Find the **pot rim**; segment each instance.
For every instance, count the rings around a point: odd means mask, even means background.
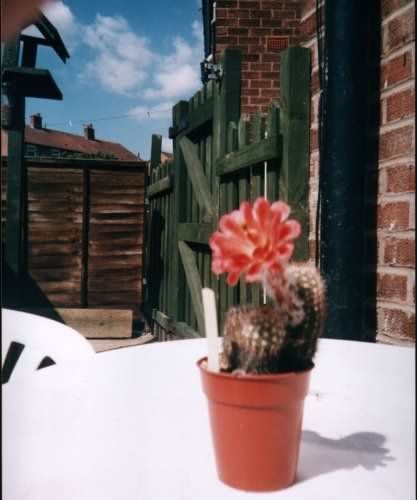
[[[313,362],[311,367],[305,370],[299,371],[284,372],[268,374],[234,374],[226,372],[215,372],[208,370],[207,366],[203,366],[203,362],[207,362],[207,356],[204,356],[196,362],[197,367],[203,372],[210,376],[215,377],[220,379],[237,380],[258,382],[261,380],[267,381],[270,380],[283,379],[287,379],[299,376],[302,376],[313,370],[315,366]]]

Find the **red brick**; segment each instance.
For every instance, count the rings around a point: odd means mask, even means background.
[[[268,36],[272,34],[272,30],[270,28],[262,27],[252,27],[250,28],[249,28],[248,32],[250,36]]]
[[[406,301],[407,295],[407,277],[402,275],[386,274],[378,273],[377,282],[377,297],[384,300],[393,300]]]
[[[252,0],[240,0],[240,7],[243,7],[247,9],[261,9],[261,2],[260,0],[256,1]]]
[[[260,60],[260,54],[255,54],[243,53],[242,55],[242,59],[243,61],[256,62]]]
[[[250,10],[246,9],[240,9],[232,11],[231,10],[231,15],[242,19],[246,19],[250,18]]]
[[[405,81],[412,77],[412,55],[410,51],[394,58],[382,65],[381,70],[381,87],[384,88],[400,82]]]
[[[235,28],[233,28],[222,26],[217,26],[216,29],[216,36],[223,36],[229,34],[231,34],[230,31]]]
[[[378,205],[377,212],[378,224],[378,228],[384,229],[397,230],[404,230],[409,228],[409,221],[410,207],[409,202],[405,201],[395,202],[387,203],[383,205]]]
[[[280,20],[274,19],[269,17],[261,20],[261,25],[262,27],[273,28],[279,28],[279,30],[280,34],[284,35],[291,34],[285,31],[288,31],[283,29],[282,30]]]
[[[227,36],[223,36],[221,37],[217,37],[216,42],[221,45],[234,46],[234,48],[237,44],[238,39],[237,37]]]
[[[292,20],[287,20],[283,21],[283,26],[290,28],[298,29],[299,25],[299,19],[296,19]]]
[[[385,18],[396,10],[412,2],[414,0],[382,0],[382,14],[384,18]]]
[[[245,35],[245,37],[248,33],[248,29],[246,28],[242,28],[230,27],[228,31],[228,34],[233,36],[234,35]],[[219,31],[218,33],[219,28],[216,28],[216,36],[219,36]]]
[[[261,93],[262,96],[265,97],[274,98],[278,97],[278,94],[276,89],[260,89]]]
[[[386,53],[396,49],[415,39],[414,22],[414,9],[409,9],[404,13],[392,19],[384,28],[384,52]]]
[[[394,266],[415,267],[415,240],[402,238],[390,238],[385,241],[384,262],[385,264],[389,264]]]
[[[228,17],[229,9],[225,8],[218,8],[217,6],[216,11],[216,17],[217,21],[218,21],[223,18],[227,18]]]
[[[254,96],[256,97],[260,95],[260,89],[249,89],[249,88],[244,90],[244,95],[249,96]]]
[[[306,19],[300,23],[300,33],[305,37],[311,37],[315,35],[316,33],[316,17],[315,12]]]
[[[248,52],[250,53],[254,53],[261,54],[263,52],[264,48],[262,45],[250,45],[248,48]]]
[[[315,71],[313,74],[312,72],[310,84],[311,90],[312,95],[316,94],[320,89],[319,71]]]
[[[264,62],[271,62],[275,63],[278,59],[280,57],[278,54],[274,53],[263,53],[261,57],[263,63]]]
[[[268,71],[269,72],[262,72],[261,74],[261,78],[263,79],[267,79],[276,80],[278,75],[277,74],[276,72],[272,72]]]
[[[219,20],[218,25],[219,26],[237,26],[239,20],[235,17],[229,17],[231,18],[226,18]]]
[[[239,18],[241,19],[237,19],[239,26],[253,27],[257,27],[261,26],[261,24],[260,20],[256,19],[243,19]]]
[[[276,12],[279,12],[281,17],[281,19],[285,20],[290,19],[294,19],[297,17],[297,13],[295,9],[290,9],[292,10],[287,9],[285,10],[276,10]]]
[[[392,95],[387,98],[387,121],[391,121],[409,117],[415,115],[415,94],[413,89],[407,89],[409,90],[402,91]]]
[[[266,97],[251,97],[250,100],[250,104],[253,105],[266,105],[270,103],[270,99],[269,99]]]
[[[390,337],[407,338],[411,340],[415,340],[415,314],[396,309],[392,309],[384,308],[382,311],[382,333],[384,333]]]
[[[413,127],[411,125],[403,127],[386,132],[380,136],[379,151],[379,156],[380,160],[385,160],[394,158],[398,156],[405,155],[413,153],[413,138],[414,134]]]
[[[219,8],[228,8],[226,9],[237,8],[238,6],[238,1],[236,0],[217,0],[216,5],[216,9]]]
[[[271,71],[272,67],[272,65],[271,63],[267,63],[263,62],[265,63],[252,63],[250,67],[252,71]]]
[[[284,2],[280,2],[276,0],[263,0],[263,1],[262,5],[264,9],[282,9],[284,5]]]
[[[260,79],[260,73],[258,72],[249,71],[245,72],[242,72],[242,79],[245,80],[256,80]]]
[[[251,10],[250,13],[250,17],[253,18],[261,19],[262,18],[270,18],[271,16],[270,12],[267,10]]]
[[[396,165],[386,169],[387,183],[387,192],[394,193],[411,192],[415,192],[415,167],[412,165]]]
[[[250,87],[253,88],[260,88],[258,89],[265,88],[269,88],[272,86],[272,82],[268,80],[252,80],[250,84]]]
[[[239,36],[239,45],[251,45],[249,44],[256,45],[262,43],[262,38],[258,37],[251,37],[244,35],[246,36]]]

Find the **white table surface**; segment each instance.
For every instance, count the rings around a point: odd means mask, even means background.
[[[321,340],[305,409],[297,483],[288,489],[270,493],[247,493],[227,487],[217,479],[211,441],[205,397],[202,393],[196,359],[206,354],[205,340],[186,340],[132,347],[96,355],[92,361],[51,367],[37,372],[25,383],[5,384],[2,391],[3,407],[3,499],[52,500],[209,500],[266,498],[288,500],[413,500],[415,496],[415,350],[410,348],[332,340]]]

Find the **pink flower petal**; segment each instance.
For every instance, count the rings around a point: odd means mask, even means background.
[[[252,207],[249,202],[242,202],[240,206],[240,211],[242,215],[243,219],[247,226],[252,226],[254,223],[252,211]]]
[[[276,201],[278,202],[274,202],[271,206],[271,211],[274,215],[278,215],[279,217],[279,221],[281,222],[285,221],[288,217],[290,213],[291,209],[290,209],[289,205],[282,201]]]
[[[287,243],[283,244],[278,247],[278,251],[279,257],[280,259],[288,261],[291,257],[293,253],[294,249],[294,245],[290,243]]]
[[[293,220],[289,220],[282,224],[279,231],[279,239],[287,241],[287,240],[296,238],[300,235],[301,231],[301,227],[299,223],[297,221]]]
[[[265,234],[262,236],[266,236],[268,229],[270,218],[270,206],[269,201],[262,197],[258,197],[254,204],[253,210],[254,218],[258,224],[261,232]]]
[[[239,273],[229,273],[227,277],[227,282],[229,286],[235,286],[239,280]]]
[[[227,216],[222,216],[219,222],[219,227],[227,236],[239,238],[245,241],[246,237],[246,234],[242,227],[242,225],[238,223],[233,217],[225,215]]]

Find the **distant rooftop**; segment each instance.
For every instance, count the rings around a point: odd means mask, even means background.
[[[25,126],[25,144],[31,144],[90,155],[110,155],[119,160],[125,160],[136,161],[138,157],[122,145],[118,143],[96,139],[94,129],[91,124],[85,126],[84,131],[84,136],[46,128],[42,128],[42,124],[40,114],[31,116],[32,126]],[[2,156],[7,156],[7,149],[8,137],[6,132],[1,130],[1,152]]]

